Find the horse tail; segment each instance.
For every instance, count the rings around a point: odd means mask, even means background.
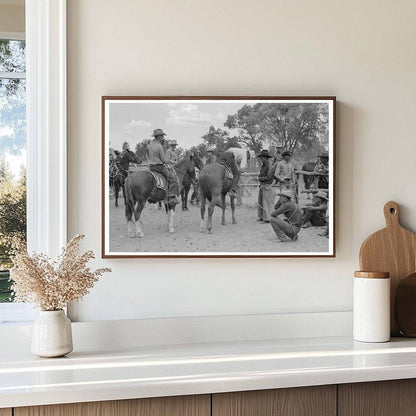
[[[124,185],[125,189],[126,201],[126,216],[129,221],[134,213],[134,211],[135,201],[132,193],[131,186],[131,176],[129,176],[125,179],[125,183]]]

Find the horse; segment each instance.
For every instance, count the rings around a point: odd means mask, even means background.
[[[198,177],[193,178],[189,175],[186,175],[183,180],[181,192],[182,211],[188,211],[188,197],[192,184],[194,187],[194,191],[191,197],[191,204],[199,203],[199,194],[197,193],[198,185]],[[197,160],[201,160],[200,166],[195,166],[200,170],[204,167],[201,159],[197,156]]]
[[[230,191],[232,183],[232,177],[229,177],[226,167],[223,164],[215,162],[207,165],[201,170],[199,177],[200,205],[201,220],[200,231],[204,233],[206,229],[210,234],[212,231],[212,217],[216,204],[222,208],[222,219],[221,224],[226,225],[225,216],[226,203],[225,199],[228,192]],[[237,223],[235,216],[235,196],[230,195],[232,216],[232,223],[235,224]],[[205,210],[206,198],[210,203],[208,209],[208,217],[205,225]]]
[[[188,200],[188,195],[192,184],[196,179],[187,174],[184,178],[183,181],[182,186],[181,193],[182,211],[188,211],[188,204],[187,206]]]
[[[150,170],[135,171],[127,177],[125,182],[126,200],[125,215],[127,222],[128,236],[143,238],[144,234],[141,227],[140,217],[147,201],[154,203],[165,200],[166,195],[166,191],[158,188],[155,178]],[[179,182],[179,188],[182,189],[184,177],[188,174],[191,178],[195,178],[195,166],[202,169],[202,161],[199,157],[193,156],[182,158],[174,167],[174,169]],[[165,202],[165,206],[168,216],[168,229],[169,233],[174,233],[174,214],[176,203],[169,202]]]
[[[110,183],[114,188],[115,202],[115,206],[119,207],[118,200],[120,188],[122,189],[124,201],[126,206],[126,199],[124,186],[125,180],[128,174],[130,162],[139,164],[142,162],[131,150],[126,150],[121,157],[116,160],[117,161],[110,162]]]

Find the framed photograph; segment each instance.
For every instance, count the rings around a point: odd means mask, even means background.
[[[293,97],[263,96],[205,97],[104,96],[102,100],[102,256],[106,258],[140,257],[335,257],[335,127],[336,97]]]

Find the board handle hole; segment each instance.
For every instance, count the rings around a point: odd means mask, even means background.
[[[395,208],[391,207],[393,208],[390,208],[390,212],[391,214],[395,214],[396,212]]]

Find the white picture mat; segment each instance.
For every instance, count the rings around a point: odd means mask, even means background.
[[[104,240],[104,256],[129,257],[129,256],[146,257],[157,257],[161,256],[174,257],[199,257],[203,256],[222,257],[230,257],[234,256],[245,257],[287,257],[291,256],[296,257],[330,257],[334,255],[334,200],[335,196],[334,181],[335,172],[334,149],[334,100],[330,99],[237,99],[224,100],[218,99],[169,99],[164,100],[154,99],[106,99],[104,111],[105,120],[104,131],[104,205],[104,227],[106,231],[102,237]],[[110,249],[110,237],[108,232],[110,224],[108,205],[110,194],[109,184],[107,179],[109,176],[109,154],[108,150],[110,146],[110,105],[115,103],[150,104],[177,104],[184,103],[201,104],[230,103],[245,104],[266,103],[270,104],[277,103],[319,103],[328,105],[328,147],[329,163],[328,188],[330,197],[328,205],[329,223],[328,252],[227,252],[223,251],[219,252],[191,251],[175,252],[112,252]]]

